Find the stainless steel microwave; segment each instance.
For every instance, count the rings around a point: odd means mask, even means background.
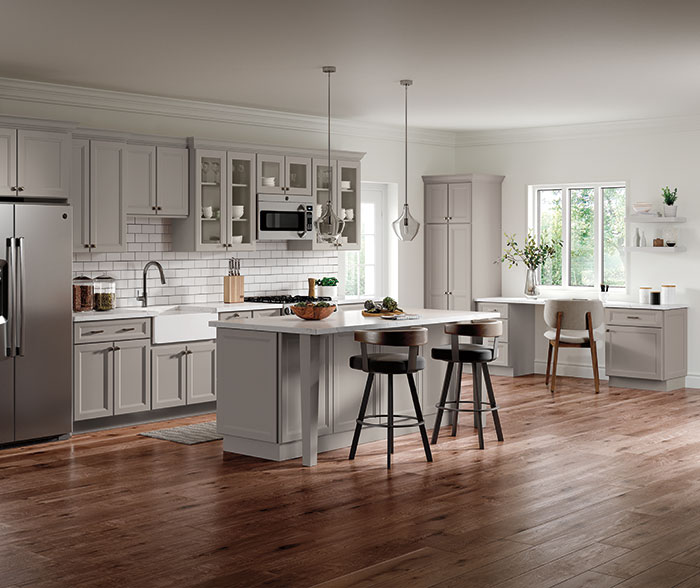
[[[313,201],[310,197],[294,196],[257,195],[257,239],[261,241],[268,240],[312,240],[314,231],[313,222]]]

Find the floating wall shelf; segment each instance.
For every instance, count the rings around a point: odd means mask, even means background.
[[[678,246],[670,247],[666,246],[662,247],[655,247],[651,246],[641,247],[626,247],[625,250],[630,251],[652,252],[657,253],[666,253],[668,254],[681,252],[685,250],[685,248],[677,245]]]
[[[630,223],[660,223],[664,224],[677,223],[685,223],[687,219],[684,217],[668,217],[649,215],[633,215],[625,218],[625,222]]]

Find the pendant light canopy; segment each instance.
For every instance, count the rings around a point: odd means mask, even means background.
[[[323,242],[333,243],[337,246],[341,245],[339,241],[345,225],[345,221],[338,216],[334,210],[332,201],[333,191],[333,186],[335,180],[331,163],[331,74],[336,71],[336,66],[325,66],[321,69],[328,77],[328,184],[327,188],[328,192],[328,198],[327,202],[323,207],[322,215],[315,222],[318,239]]]
[[[407,99],[408,87],[413,84],[413,80],[401,80],[400,83],[405,88],[405,185],[405,196],[402,214],[392,224],[393,229],[399,239],[403,241],[412,241],[416,236],[420,228],[420,224],[410,213],[408,202],[408,141],[407,132],[408,128],[407,107]]]

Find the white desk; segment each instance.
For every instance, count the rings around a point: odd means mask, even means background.
[[[632,302],[611,300],[605,303],[605,329],[604,338],[605,352],[598,355],[604,357],[605,373],[600,377],[608,377],[610,386],[660,390],[671,390],[684,387],[687,373],[687,304],[661,305],[644,305]],[[500,348],[501,356],[493,373],[514,376],[544,372],[544,356],[538,358],[538,351],[547,350],[543,334],[545,330],[541,310],[546,298],[504,297],[476,298],[477,311],[498,312],[504,320],[506,336]],[[561,375],[592,377],[590,362],[584,358],[577,363],[567,365],[565,357],[560,357]],[[576,350],[570,350],[567,355],[577,359]]]

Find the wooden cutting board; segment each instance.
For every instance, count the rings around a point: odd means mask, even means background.
[[[404,314],[404,311],[393,311],[373,312],[369,312],[363,309],[362,315],[366,317],[373,317],[390,316],[394,316]]]

